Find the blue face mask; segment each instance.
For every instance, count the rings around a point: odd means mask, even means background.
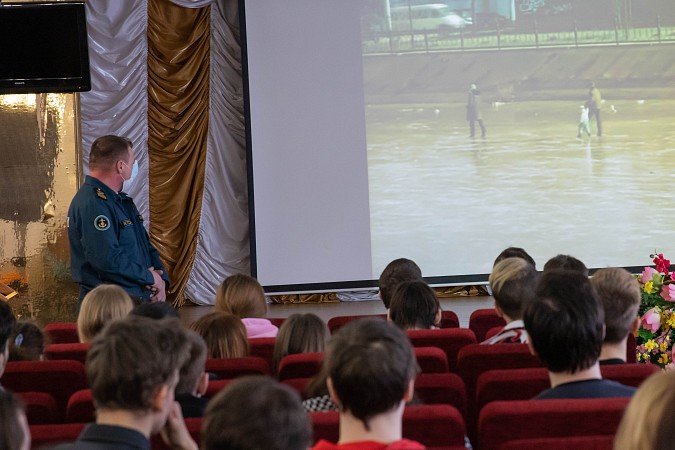
[[[136,177],[138,174],[139,169],[138,162],[139,161],[135,160],[132,167],[132,172],[130,178],[126,180],[123,180],[125,185],[126,183],[127,185],[132,182]],[[123,162],[123,164],[125,164],[128,168],[127,164]]]

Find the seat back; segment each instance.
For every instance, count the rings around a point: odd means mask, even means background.
[[[495,327],[502,327],[506,325],[506,322],[502,318],[498,316],[494,308],[488,308],[486,309],[478,309],[472,312],[469,319],[469,327],[476,335],[477,342],[481,342],[485,340],[487,331]]]
[[[50,323],[44,326],[44,330],[51,344],[74,343],[78,343],[79,339],[77,331],[77,322],[58,322],[56,323]]]
[[[612,380],[628,386],[639,387],[642,383],[645,380],[652,375],[661,371],[661,370],[657,365],[649,364],[637,364],[625,363],[627,364],[607,365],[601,365],[600,367],[603,379],[604,378]]]
[[[423,404],[446,404],[454,407],[464,416],[466,412],[466,396],[464,384],[460,377],[453,373],[422,373],[417,376],[415,383],[415,397]]]
[[[74,393],[69,399],[66,411],[66,423],[86,423],[95,421],[95,410],[92,393],[91,389],[84,389]]]
[[[448,372],[449,368],[447,357],[444,351],[437,347],[414,347],[416,359],[422,373],[444,373]]]
[[[278,379],[281,381],[286,379],[301,378],[311,378],[318,374],[321,369],[321,366],[324,359],[324,352],[311,352],[309,353],[304,353],[287,355],[280,360],[278,371]]]
[[[501,446],[499,450],[567,450],[571,449],[578,450],[612,450],[614,445],[614,435],[605,435],[603,436],[582,436],[551,438],[539,438],[516,440],[510,441]]]
[[[87,353],[90,347],[90,343],[81,343],[78,342],[74,343],[49,344],[45,348],[45,358],[48,360],[72,360],[79,361],[84,364],[86,360]]]
[[[67,423],[63,424],[30,425],[31,441],[31,448],[36,449],[46,447],[51,447],[63,443],[67,443],[75,441],[86,425],[85,423]]]
[[[80,361],[65,360],[61,361],[31,361],[9,362],[0,381],[0,385],[9,390],[16,392],[44,392],[53,396],[60,411],[65,411],[70,396],[76,391],[87,388],[84,365]]]
[[[636,363],[637,361],[636,349],[637,345],[635,336],[631,333],[629,333],[626,344],[626,363]]]
[[[576,399],[524,401],[499,401],[488,404],[481,410],[478,426],[478,450],[499,449],[501,445],[509,441],[521,439],[558,437],[614,435],[622,418],[623,413],[631,398],[601,398],[599,399]]]
[[[476,343],[475,335],[471,330],[463,328],[448,328],[446,329],[422,330],[408,330],[407,334],[411,341],[413,347],[437,347],[444,351],[446,354],[450,370],[456,367],[458,352],[467,345]]]
[[[234,380],[232,379],[225,379],[223,380],[210,380],[204,397],[211,398],[226,387]]]
[[[460,327],[460,323],[459,318],[455,312],[450,310],[442,310],[441,315],[440,328],[456,328]]]
[[[206,372],[215,374],[222,379],[229,379],[236,378],[248,375],[271,375],[269,364],[264,359],[257,357],[243,357],[241,358],[211,358],[206,360],[205,367]]]
[[[269,367],[273,367],[273,357],[276,338],[270,337],[268,338],[255,338],[249,339],[250,351],[250,356],[262,358],[267,362]]]
[[[386,314],[375,314],[371,315],[359,315],[339,316],[333,317],[327,321],[327,325],[331,333],[331,334],[335,334],[339,329],[351,321],[358,319],[365,318],[379,318],[386,319]]]
[[[310,378],[291,378],[280,381],[280,383],[284,384],[292,388],[300,394],[303,400],[307,399],[307,396],[305,394],[305,390],[309,384],[312,379]]]
[[[52,395],[42,392],[22,392],[17,394],[21,399],[25,406],[27,421],[31,425],[53,424],[60,421],[60,417],[56,402]]]
[[[485,340],[487,340],[499,333],[503,328],[502,326],[496,326],[498,327],[494,327],[488,330],[485,335]]]

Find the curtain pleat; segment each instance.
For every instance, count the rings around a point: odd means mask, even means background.
[[[139,175],[130,187],[126,188],[128,194],[132,196],[139,210],[149,224],[149,214],[147,173],[148,164],[147,149],[148,110],[147,95],[147,0],[128,0],[123,2],[103,0],[90,0],[85,3],[89,41],[92,90],[80,94],[81,102],[82,143],[84,167],[83,173],[89,173],[88,164],[91,145],[96,138],[109,134],[125,136],[132,140],[139,165]]]
[[[148,0],[148,104],[149,192],[151,219],[151,237],[163,260],[171,277],[169,300],[179,307],[184,301],[183,293],[194,258],[204,186],[204,175],[209,124],[209,65],[210,43],[210,8],[190,9],[174,5],[167,0]]]
[[[198,240],[194,262],[184,295],[196,304],[214,304],[216,286],[227,276],[236,273],[249,273],[248,216],[244,108],[238,8],[236,1],[219,0],[214,3],[211,10],[211,28],[210,121],[204,190]]]

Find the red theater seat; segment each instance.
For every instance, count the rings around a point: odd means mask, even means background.
[[[268,363],[269,367],[273,367],[273,356],[276,339],[272,337],[273,338],[255,338],[249,339],[250,351],[250,356],[262,358]]]
[[[47,447],[51,447],[61,443],[66,443],[75,441],[86,425],[85,423],[66,423],[64,424],[30,425],[30,430],[32,442],[31,448],[36,449]]]
[[[49,343],[53,344],[70,343],[78,343],[79,339],[77,331],[77,322],[60,322],[58,323],[53,323],[47,324],[44,328],[44,330],[49,339]]]
[[[502,318],[498,316],[494,308],[490,308],[488,309],[477,309],[470,315],[469,324],[469,328],[475,333],[477,341],[479,343],[485,340],[487,331],[495,327],[502,327],[506,325],[506,322]]]
[[[443,350],[446,354],[450,371],[456,366],[458,354],[462,348],[470,344],[476,344],[475,334],[470,330],[463,328],[449,328],[445,329],[423,330],[411,330],[406,332],[414,347],[437,347]]]
[[[463,416],[466,412],[466,396],[464,384],[460,377],[453,373],[422,373],[417,376],[415,383],[415,389],[416,399],[423,404],[446,404],[455,407]]]
[[[84,364],[86,361],[87,352],[90,347],[90,343],[81,343],[73,343],[51,344],[46,346],[45,351],[45,356],[47,360],[73,360],[78,361]]]
[[[243,357],[241,358],[211,358],[206,360],[205,368],[206,372],[215,374],[222,379],[229,379],[236,378],[248,375],[270,375],[270,368],[268,364],[264,359],[257,357]]]
[[[311,352],[309,353],[305,353],[288,355],[282,358],[279,364],[278,375],[278,379],[281,381],[286,379],[303,378],[311,378],[318,374],[321,368],[322,363],[324,359],[324,352]]]
[[[275,326],[279,328],[283,323],[285,320],[285,318],[268,318],[269,321]]]
[[[210,380],[204,397],[211,398],[214,396],[228,385],[234,380],[232,379],[227,379],[223,380]]]
[[[448,310],[443,310],[441,313],[441,317],[440,328],[459,328],[460,324],[459,319],[457,315],[454,311]]]
[[[75,392],[69,399],[66,411],[66,421],[69,423],[85,423],[95,421],[95,408],[93,402],[92,392],[91,389],[85,389]]]
[[[496,326],[498,327],[494,327],[487,331],[487,332],[485,335],[485,340],[487,340],[499,333],[504,327],[502,326]]]
[[[308,385],[312,379],[310,378],[294,378],[290,379],[286,379],[279,382],[292,388],[298,392],[304,400],[308,397],[305,394],[305,390]]]
[[[604,436],[590,436],[572,437],[550,438],[543,438],[527,439],[510,441],[501,446],[498,450],[568,450],[572,449],[577,450],[612,450],[614,443],[614,435],[606,435]]]
[[[437,347],[414,347],[414,351],[417,361],[422,373],[444,373],[448,372],[449,368],[447,357],[444,351]]]
[[[386,319],[386,314],[378,314],[374,315],[361,315],[339,316],[333,317],[327,321],[327,325],[331,333],[331,334],[335,334],[339,329],[351,321],[358,319],[365,318],[379,318]]]
[[[21,392],[16,394],[21,398],[25,406],[27,420],[30,425],[55,424],[61,420],[55,399],[49,394],[42,392]]]
[[[478,426],[478,450],[493,450],[510,441],[521,439],[544,438],[556,438],[578,436],[614,436],[630,398],[602,398],[600,399],[586,399],[503,401],[493,402],[487,405],[481,410]]]

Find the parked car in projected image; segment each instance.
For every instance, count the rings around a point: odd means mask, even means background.
[[[411,28],[411,23],[414,31],[428,31],[447,32],[458,29],[464,28],[469,22],[454,12],[446,4],[427,4],[423,5],[416,5],[409,7],[405,6],[391,8],[392,31],[409,32]]]

